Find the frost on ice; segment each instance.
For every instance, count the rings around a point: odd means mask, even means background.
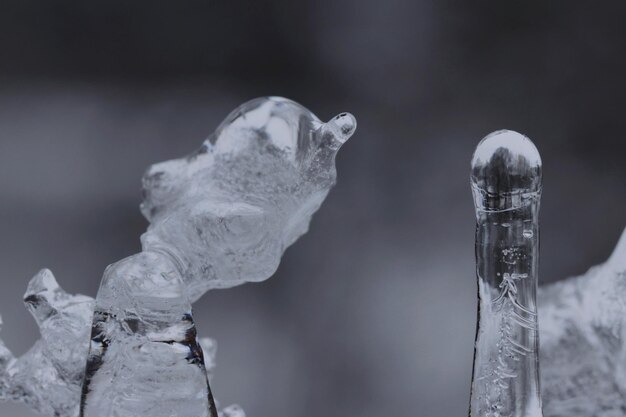
[[[215,342],[197,337],[191,304],[209,290],[265,280],[274,273],[285,249],[307,231],[311,217],[320,206],[336,179],[335,158],[337,151],[354,132],[357,123],[349,113],[341,113],[325,124],[303,106],[286,99],[273,97],[253,100],[234,110],[197,151],[186,157],[153,165],[143,179],[144,200],[140,209],[151,224],[142,239],[142,252],[113,264],[106,269],[95,301],[89,297],[68,295],[61,290],[49,271],[43,271],[31,281],[25,301],[40,326],[42,337],[29,352],[17,360],[0,344],[0,397],[25,402],[37,411],[61,417],[209,417],[245,417],[243,410],[234,404],[218,412],[209,385],[209,374],[214,364]]]
[[[84,364],[87,353],[89,332],[94,299],[81,295],[71,296],[61,289],[50,271],[44,269],[32,278],[24,298],[24,303],[34,318],[40,330],[41,337],[27,353],[17,359],[13,358],[0,341],[0,398],[8,399],[24,402],[37,411],[50,416],[75,416],[78,408],[78,400],[84,374]]]
[[[622,417],[626,415],[626,229],[615,250],[606,263],[592,268],[583,276],[573,278],[541,288],[538,295],[539,307],[539,322],[541,338],[542,389],[545,415],[552,417]]]

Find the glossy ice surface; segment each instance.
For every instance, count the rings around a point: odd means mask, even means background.
[[[142,208],[152,223],[149,232],[144,237],[146,251],[117,263],[107,270],[98,299],[100,315],[93,324],[97,334],[113,346],[96,371],[105,374],[111,365],[120,364],[127,377],[110,397],[122,411],[105,410],[113,415],[126,415],[130,395],[166,405],[149,411],[158,416],[172,399],[157,397],[151,391],[141,392],[140,380],[152,385],[149,369],[159,376],[190,375],[200,382],[201,404],[206,404],[204,379],[192,362],[200,357],[198,347],[202,350],[203,366],[209,377],[215,361],[215,342],[205,338],[190,340],[189,333],[194,331],[193,318],[179,314],[191,309],[190,299],[199,298],[205,289],[227,287],[243,281],[236,272],[219,277],[208,270],[205,275],[195,270],[187,271],[183,265],[199,261],[195,254],[180,253],[185,233],[167,239],[166,216],[191,220],[193,212],[178,200],[179,196],[201,196],[205,191],[185,183],[167,180],[171,168],[192,182],[204,178],[199,172],[214,169],[212,165],[194,165],[194,153],[191,157],[156,165],[148,171],[145,180],[146,199]],[[626,377],[626,231],[613,255],[605,264],[593,268],[586,274],[540,289],[538,295],[541,342],[541,387],[545,417],[621,417],[625,415]],[[44,270],[32,278],[25,296],[25,304],[36,320],[42,335],[29,352],[15,358],[0,340],[0,400],[10,399],[23,402],[47,416],[74,416],[78,415],[95,300],[87,296],[66,294],[59,286],[50,271]],[[475,154],[473,182],[478,219],[515,211],[533,204],[536,192],[517,192],[538,185],[536,181],[539,165],[525,138],[515,146],[508,141],[509,152],[498,151],[498,134]],[[514,331],[519,324],[514,300],[523,307],[521,295],[524,272],[505,271],[498,285],[485,281],[482,294],[496,303],[489,307],[492,328]],[[334,123],[323,124],[310,116],[311,126],[318,126],[315,136],[329,135],[325,155],[332,156],[341,140],[329,140],[355,128],[350,115],[339,115]],[[302,162],[316,158],[295,158],[296,152],[282,152],[285,160],[304,170],[328,165],[328,158],[318,158],[319,164],[306,165]],[[297,197],[294,204],[282,204],[284,219],[298,215],[298,206],[310,211],[309,199]],[[297,222],[284,221],[283,228],[283,246],[296,236]],[[514,175],[500,169],[511,161],[519,160],[521,154],[528,163]],[[505,269],[514,264],[520,252],[507,250],[497,267]],[[527,358],[529,354],[509,342],[500,344],[514,357]],[[244,417],[239,406],[230,406],[218,411],[221,417]],[[487,368],[505,387],[510,374],[489,364]],[[222,135],[215,132],[197,154],[204,156]],[[295,175],[288,183],[302,191],[320,189],[311,184],[302,184]],[[239,140],[229,157],[238,158],[237,152],[247,153],[245,143]],[[304,110],[294,103],[286,101],[290,109],[287,113],[298,115]],[[118,355],[130,346],[132,354],[112,361],[107,355]],[[535,229],[523,228],[521,234],[526,240],[536,236]],[[496,184],[507,184],[513,192],[496,193]],[[504,230],[516,230],[513,223],[493,231],[511,237]],[[274,132],[266,143],[275,144],[273,137],[280,129],[265,127],[264,132]],[[329,183],[334,182],[334,165],[323,179]],[[151,349],[160,352],[154,363],[146,353]],[[92,346],[97,357],[101,342],[97,337]],[[482,251],[484,262],[491,262],[488,255],[497,252]],[[520,138],[514,132],[499,132],[505,137]],[[487,332],[498,340],[507,334],[497,332]],[[182,393],[168,386],[166,395]],[[294,140],[280,142],[286,151]],[[231,225],[225,210],[222,224]],[[231,117],[244,119],[240,109]],[[139,386],[133,390],[121,390],[131,384]],[[230,151],[222,149],[216,155],[228,155]],[[254,102],[243,108],[259,109]],[[266,202],[266,207],[277,207],[276,202]],[[533,317],[521,309],[520,317]],[[172,309],[163,309],[164,302]]]
[[[286,99],[273,97],[253,100],[234,110],[197,151],[186,157],[156,164],[149,168],[143,180],[144,198],[141,209],[151,224],[142,238],[143,250],[164,253],[177,263],[189,299],[193,302],[209,289],[231,287],[246,282],[265,280],[274,273],[285,249],[307,230],[312,215],[318,209],[336,180],[335,156],[339,148],[354,132],[357,122],[348,112],[340,114],[324,124],[311,112],[298,104]]]
[[[521,134],[509,131],[498,131],[484,138],[478,145],[472,161],[471,182],[476,211],[476,255],[479,301],[478,327],[476,339],[470,413],[474,417],[542,417],[539,387],[538,336],[536,297],[538,266],[538,215],[541,190],[541,160],[538,152],[530,140]]]
[[[355,119],[349,113],[342,113],[325,123],[299,104],[283,98],[272,97],[253,100],[234,110],[197,151],[186,157],[154,165],[147,171],[143,181],[144,199],[141,210],[151,224],[142,238],[142,252],[110,265],[106,270],[96,299],[64,294],[49,271],[44,271],[32,280],[25,301],[41,328],[42,338],[29,353],[16,360],[0,341],[0,399],[7,398],[25,402],[37,410],[54,416],[119,417],[246,417],[240,406],[229,406],[218,412],[212,396],[207,375],[214,363],[215,344],[209,339],[202,339],[208,350],[203,350],[196,333],[191,304],[209,290],[265,280],[273,274],[285,249],[307,231],[311,217],[320,206],[336,179],[335,154],[356,129]]]
[[[144,176],[144,199],[141,210],[151,224],[142,238],[143,252],[112,265],[106,270],[96,301],[91,340],[81,403],[81,416],[93,417],[134,416],[194,417],[215,416],[216,410],[207,378],[203,353],[197,339],[191,304],[211,289],[232,287],[246,282],[266,280],[275,272],[284,250],[307,230],[312,215],[320,206],[335,181],[334,159],[338,149],[352,134],[356,126],[354,118],[346,112],[323,124],[312,112],[287,99],[273,97],[250,101],[232,112],[197,152],[186,157],[153,165]],[[230,408],[223,413],[238,415],[239,410]]]
[[[541,343],[541,389],[545,417],[623,417],[626,392],[625,360],[626,348],[626,230],[610,258],[605,264],[594,267],[585,275],[568,279],[539,289],[538,296]],[[41,327],[42,338],[23,358],[15,359],[0,340],[0,398],[27,402],[30,406],[46,415],[72,416],[78,406],[84,368],[76,369],[73,363],[85,363],[89,342],[79,343],[90,331],[92,298],[84,296],[71,296],[63,292],[57,285],[49,271],[44,270],[33,278],[34,283],[42,283],[42,275],[47,277],[49,288],[67,300],[61,306],[57,306],[55,314],[65,318],[62,323],[57,323],[53,329],[48,326]],[[204,354],[205,366],[210,377],[215,361],[216,341],[201,337],[200,341]],[[51,361],[44,350],[62,351],[76,358],[71,361]],[[220,412],[229,417],[243,417],[243,411],[238,406],[230,406]],[[45,382],[33,381],[34,375],[51,375]],[[54,337],[52,330],[70,332],[70,336]],[[78,372],[73,379],[60,377]],[[32,299],[30,289],[25,297]],[[604,301],[597,302],[598,297],[604,297]]]

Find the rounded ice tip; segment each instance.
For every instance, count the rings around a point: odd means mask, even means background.
[[[346,142],[352,135],[356,129],[357,123],[355,117],[349,113],[345,112],[339,114],[332,119],[326,125],[333,130],[335,138],[342,144]]]
[[[485,137],[477,146],[472,159],[471,180],[477,206],[487,209],[514,209],[526,203],[531,194],[539,195],[541,188],[541,159],[537,149],[530,139],[519,133],[508,130],[501,130],[492,133]]]

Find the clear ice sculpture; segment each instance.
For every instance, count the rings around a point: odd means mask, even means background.
[[[541,158],[534,145],[527,137],[515,132],[504,130],[487,135],[478,145],[472,159],[471,184],[476,212],[476,265],[479,304],[470,407],[470,417],[542,417],[539,382],[539,341],[536,298],[538,273],[538,256],[539,234],[538,217],[541,192]]]
[[[176,230],[175,223],[164,229],[164,211],[172,210],[178,222],[192,222],[203,213],[218,213],[214,219],[200,224],[222,224],[218,234],[211,234],[212,241],[224,242],[223,235],[232,233],[249,234],[253,224],[235,218],[241,215],[222,204],[215,207],[199,196],[206,191],[201,181],[213,182],[211,172],[230,161],[254,159],[264,174],[273,164],[262,165],[261,159],[291,161],[297,176],[274,183],[258,181],[248,185],[241,170],[252,172],[247,165],[233,167],[241,181],[232,195],[236,197],[249,187],[255,187],[253,197],[268,189],[266,208],[287,207],[273,214],[301,220],[282,223],[283,249],[307,228],[310,215],[318,208],[335,179],[333,158],[338,148],[356,128],[353,117],[343,113],[325,125],[299,105],[284,99],[256,99],[235,111],[197,153],[187,158],[151,167],[145,180],[146,198],[142,209],[151,222],[149,231],[160,230],[166,236]],[[542,399],[545,417],[626,417],[626,229],[607,263],[593,268],[585,274],[538,289]],[[137,381],[122,380],[105,393],[114,404],[119,396],[127,401],[135,394],[138,401],[162,401],[147,388],[170,390],[169,384],[160,387],[159,379],[175,377],[181,370],[197,377],[201,387],[189,387],[203,398],[189,398],[206,405],[200,415],[215,414],[215,409],[209,409],[209,383],[188,362],[204,359],[195,365],[210,377],[215,361],[215,341],[205,338],[190,340],[195,331],[190,316],[176,317],[165,306],[192,308],[178,299],[185,292],[237,285],[237,269],[223,281],[211,266],[203,273],[213,284],[189,286],[200,276],[183,277],[179,271],[150,275],[158,265],[175,270],[203,254],[196,252],[177,260],[174,268],[168,262],[144,265],[156,255],[148,252],[129,258],[137,261],[136,270],[127,259],[112,270],[129,272],[126,283],[117,273],[105,287],[99,317],[94,321],[95,337],[91,354],[92,378],[106,377],[106,366],[116,365],[124,372],[138,356],[114,357],[127,347],[135,346],[140,356],[144,340],[149,349],[141,358],[143,367],[154,370],[154,380],[143,373],[137,377],[147,379],[143,387],[130,386]],[[518,325],[537,335],[533,318],[519,322],[514,301],[530,311],[519,292],[528,290],[519,283],[529,278],[502,274],[520,253],[501,251],[502,263],[497,262],[498,249],[490,254],[481,244],[487,235],[509,237],[508,225],[494,231],[478,230],[483,221],[497,213],[499,207],[534,201],[534,194],[494,193],[499,187],[534,187],[501,175],[511,163],[521,173],[520,159],[504,157],[519,155],[532,162],[536,151],[520,134],[503,131],[482,142],[475,156],[472,182],[477,211],[477,253],[480,257],[476,270],[485,277],[496,277],[496,285],[479,277],[481,307],[489,300],[498,302],[482,309],[478,337],[473,382],[472,401],[511,404],[509,382],[520,388],[514,398],[527,398],[522,390],[527,369],[518,374],[502,373],[515,358],[527,357],[530,344],[524,349],[509,342],[507,332],[517,337]],[[58,417],[78,416],[96,300],[86,296],[66,294],[59,286],[51,272],[43,269],[31,279],[23,301],[40,328],[41,338],[23,356],[15,358],[0,339],[0,400],[21,401],[43,414]],[[169,246],[177,242],[184,248],[207,241],[189,225],[166,241]],[[235,404],[218,411],[219,417],[246,417],[242,409]],[[519,415],[493,407],[473,416],[515,417]],[[183,411],[167,414],[158,408],[153,415],[186,416],[187,392],[180,391]],[[160,344],[173,346],[152,362],[147,352]],[[521,229],[525,240],[537,236],[536,230]],[[84,401],[107,388],[100,386],[94,391],[87,391]],[[231,151],[225,145],[217,143],[234,136]],[[500,364],[498,343],[508,354]],[[114,415],[129,417],[125,410],[107,410]],[[294,189],[292,201],[287,196],[287,181]],[[102,355],[103,340],[114,348]],[[147,280],[142,287],[139,272],[157,281]],[[196,293],[182,296],[196,300],[201,295]],[[210,157],[204,167],[197,157]],[[501,401],[494,397],[497,392],[507,394]],[[164,364],[164,358],[185,359]],[[483,375],[492,375],[490,380],[478,379]],[[94,417],[108,416],[95,410]],[[534,317],[523,310],[522,318]],[[160,247],[162,255],[172,249]],[[199,197],[185,201],[187,195]],[[297,234],[294,224],[302,228]],[[532,376],[534,359],[530,363]]]
[[[288,99],[273,97],[253,100],[234,110],[196,152],[186,157],[157,164],[149,168],[143,180],[144,199],[140,209],[151,224],[141,238],[142,252],[111,265],[106,269],[96,299],[69,295],[60,288],[50,271],[44,269],[32,279],[24,300],[39,325],[42,337],[26,355],[15,359],[0,340],[0,398],[25,402],[37,411],[59,417],[245,417],[239,406],[230,406],[218,412],[212,396],[207,375],[214,360],[214,341],[197,338],[191,305],[209,290],[265,280],[274,274],[284,250],[307,231],[312,216],[322,203],[336,179],[335,154],[357,128],[353,115],[343,112],[324,124],[307,109]]]

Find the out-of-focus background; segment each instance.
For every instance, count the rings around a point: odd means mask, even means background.
[[[1,336],[15,353],[25,352],[38,337],[37,328],[20,301],[28,281],[42,266],[51,268],[66,291],[95,296],[104,266],[140,250],[138,238],[147,225],[139,212],[141,174],[149,164],[192,152],[233,108],[252,97],[279,94],[303,103],[325,120],[342,111],[350,111],[358,118],[358,130],[337,158],[339,182],[313,221],[310,232],[286,252],[278,273],[267,282],[207,294],[194,307],[201,334],[218,339],[219,347],[214,392],[222,404],[239,402],[251,417],[369,417],[392,416],[445,417],[467,415],[477,300],[473,256],[474,216],[468,181],[470,157],[477,142],[491,131],[507,127],[529,135],[540,150],[544,163],[541,280],[544,284],[582,273],[607,258],[625,225],[626,205],[626,2],[510,2],[277,0],[243,1],[70,1],[4,0],[0,9],[0,311],[5,323]],[[1,417],[27,417],[33,414],[17,404],[0,404]]]

